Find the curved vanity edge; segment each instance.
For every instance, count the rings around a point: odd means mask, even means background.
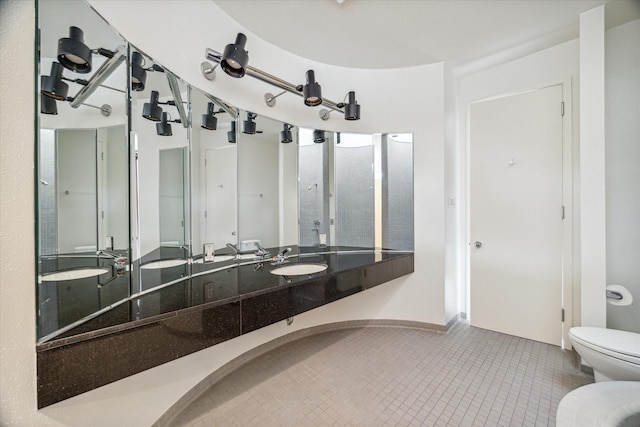
[[[167,427],[172,426],[177,417],[192,403],[223,378],[240,368],[245,364],[275,349],[298,340],[322,333],[340,330],[376,327],[408,328],[443,333],[448,329],[446,325],[439,325],[425,322],[391,319],[362,319],[327,323],[294,331],[257,346],[232,359],[210,373],[187,392],[176,400],[174,404],[167,408],[160,418],[153,423],[151,427]]]
[[[289,281],[269,273],[269,267],[254,271],[253,266],[241,266],[232,270],[239,272],[235,285],[222,282],[222,288],[213,287],[212,292],[221,292],[215,299],[191,305],[179,304],[165,313],[153,314],[124,323],[56,339],[37,346],[38,386],[38,408],[44,407],[224,342],[286,319],[339,300],[414,272],[414,252],[392,255],[389,259],[373,261],[369,258],[355,257],[341,258],[340,269],[337,263],[333,269]],[[163,301],[162,294],[150,300],[153,307]],[[190,286],[188,294],[192,300],[194,288]],[[118,363],[119,360],[129,360],[126,364]],[[144,353],[144,359],[137,356]]]

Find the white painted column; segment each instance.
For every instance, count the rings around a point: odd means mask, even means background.
[[[581,326],[606,326],[606,300],[605,296],[606,278],[606,228],[605,205],[605,113],[604,86],[605,58],[604,54],[605,26],[604,18],[605,8],[602,6],[580,14],[580,173],[581,219]]]

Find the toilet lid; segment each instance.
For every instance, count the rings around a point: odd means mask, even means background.
[[[570,329],[570,334],[582,341],[603,349],[622,354],[634,357],[640,357],[640,334],[626,331],[594,327],[575,327]]]

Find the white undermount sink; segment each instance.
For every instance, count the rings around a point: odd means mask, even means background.
[[[186,264],[188,260],[184,259],[171,259],[167,260],[163,260],[153,261],[140,266],[141,269],[160,269],[174,267]]]
[[[327,265],[321,264],[307,264],[301,263],[299,264],[293,264],[280,267],[274,269],[270,271],[272,274],[286,276],[294,276],[310,274],[317,273],[325,270],[328,268]]]
[[[100,267],[96,268],[82,268],[63,271],[56,272],[43,275],[41,279],[43,281],[59,281],[74,280],[98,276],[106,273],[110,272],[110,268],[103,268]]]

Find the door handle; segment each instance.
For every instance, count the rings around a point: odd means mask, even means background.
[[[472,244],[478,249],[480,249],[482,246],[482,242],[478,241],[476,241]]]

